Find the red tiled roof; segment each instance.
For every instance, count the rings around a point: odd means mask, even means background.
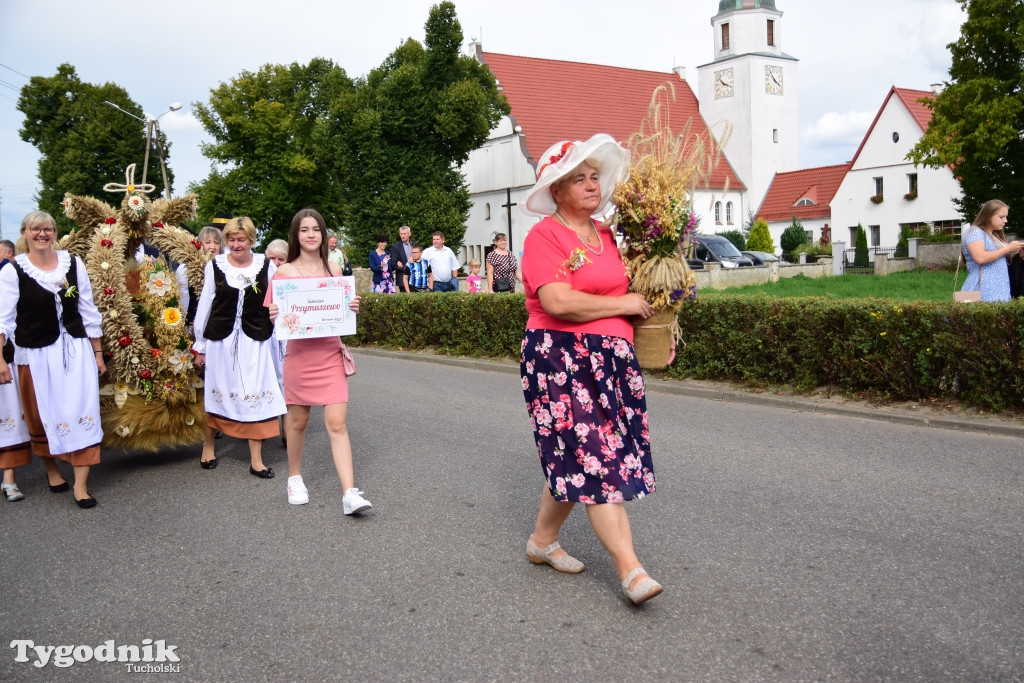
[[[932,116],[932,109],[916,101],[923,98],[934,99],[935,95],[932,91],[928,91],[900,88],[893,86],[885,98],[853,157],[853,163],[857,159],[864,145],[869,138],[880,116],[891,98],[896,95],[921,128],[922,132],[926,131]]]
[[[831,214],[830,203],[851,165],[850,163],[845,163],[776,174],[756,215],[770,222],[788,220],[794,217],[801,219],[828,218]],[[797,202],[804,198],[812,199],[816,204],[805,206],[796,206]]]
[[[654,89],[668,81],[673,83],[677,97],[670,111],[672,130],[678,134],[691,119],[690,134],[707,139],[707,127],[699,112],[698,102],[689,84],[674,74],[564,61],[482,52],[483,60],[495,76],[511,107],[513,116],[525,135],[526,146],[534,164],[551,145],[562,140],[584,140],[599,132],[605,132],[624,144],[638,128],[647,111]],[[710,188],[721,189],[728,177],[729,188],[745,189],[723,155],[710,181]]]

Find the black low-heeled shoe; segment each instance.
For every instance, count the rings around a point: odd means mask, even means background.
[[[255,470],[251,465],[250,468],[249,473],[260,478],[267,479],[274,478],[275,475],[273,470],[269,467],[259,471]]]
[[[94,507],[97,505],[97,500],[91,496],[84,499],[75,499],[76,504],[81,508],[86,509]]]
[[[56,493],[61,493],[66,492],[70,490],[70,486],[69,482],[65,481],[61,483],[56,485],[49,484],[49,488],[51,492]]]
[[[207,461],[200,461],[200,464],[203,469],[216,469],[218,462],[216,458],[212,459]]]

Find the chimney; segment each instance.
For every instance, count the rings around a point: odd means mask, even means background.
[[[677,66],[673,68],[673,71],[681,80],[686,81],[686,66]]]
[[[930,85],[930,88],[936,96],[942,93],[944,89],[944,85],[941,83],[934,83]]]

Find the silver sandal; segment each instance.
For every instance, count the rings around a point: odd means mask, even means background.
[[[638,605],[656,596],[662,592],[663,588],[659,583],[652,579],[642,567],[637,567],[628,574],[622,582],[623,589],[633,604]],[[639,582],[634,589],[630,590],[629,586],[634,579],[641,574],[648,576]]]

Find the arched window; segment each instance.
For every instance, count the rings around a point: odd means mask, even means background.
[[[795,206],[811,206],[815,204],[815,202],[809,198],[802,198],[797,202],[796,202]]]
[[[721,218],[722,206],[721,202],[716,202],[714,206],[714,214],[716,223],[721,224]]]
[[[490,220],[491,218],[491,207],[489,203],[485,203],[485,220]]]
[[[733,220],[733,202],[726,202],[726,223],[731,224]]]

